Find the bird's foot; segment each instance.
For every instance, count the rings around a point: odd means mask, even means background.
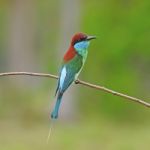
[[[79,80],[75,80],[75,84],[79,84]]]

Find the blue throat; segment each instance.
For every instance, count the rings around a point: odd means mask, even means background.
[[[75,50],[82,56],[84,56],[87,52],[87,50],[89,46],[90,42],[88,41],[83,41],[76,43],[74,46]]]

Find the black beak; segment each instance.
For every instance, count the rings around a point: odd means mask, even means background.
[[[96,36],[88,36],[86,40],[87,40],[90,41],[88,40],[96,39]]]

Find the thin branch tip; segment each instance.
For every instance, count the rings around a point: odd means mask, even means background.
[[[127,100],[131,100],[130,101],[138,103],[149,108],[150,108],[150,103],[145,101],[144,100],[129,96],[125,94],[114,91],[105,87],[93,84],[80,80],[76,80],[75,83],[76,84],[80,84],[85,86],[88,87],[99,90],[104,92],[109,93],[113,95],[121,97]],[[26,72],[6,72],[4,73],[0,73],[0,77],[5,76],[9,76],[22,75],[33,76],[42,77],[46,77],[56,79],[58,79],[58,76],[50,74],[42,73]]]

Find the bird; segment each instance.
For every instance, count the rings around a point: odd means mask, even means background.
[[[72,83],[76,81],[85,63],[88,53],[88,49],[90,42],[92,39],[96,39],[96,36],[90,36],[84,33],[79,32],[74,35],[73,36],[71,40],[69,48],[66,52],[63,58],[62,64],[60,68],[60,70],[57,87],[56,89],[55,96],[57,95],[56,103],[54,108],[51,114],[51,118],[53,119],[57,119],[62,98],[64,93]]]

